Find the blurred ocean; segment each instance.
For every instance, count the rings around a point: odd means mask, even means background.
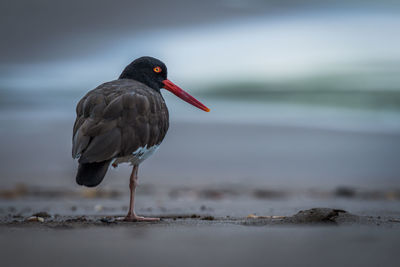
[[[393,1],[363,1],[338,1],[319,4],[311,0],[302,6],[292,1],[219,1],[208,1],[207,11],[199,2],[151,5],[129,2],[125,8],[101,1],[96,8],[73,1],[71,5],[56,10],[31,7],[38,12],[22,13],[34,22],[30,28],[10,14],[1,17],[9,23],[0,25],[0,29],[10,33],[7,45],[0,44],[0,129],[3,184],[9,186],[18,183],[74,185],[75,164],[70,157],[72,126],[77,102],[88,91],[103,83],[117,78],[124,67],[139,56],[150,55],[161,59],[168,66],[169,78],[211,108],[210,114],[202,112],[163,91],[169,108],[172,126],[158,154],[143,165],[150,183],[174,185],[218,182],[260,185],[328,186],[347,185],[378,187],[398,186],[399,163],[400,109],[400,7]],[[105,183],[121,183],[127,180],[109,179]],[[75,5],[80,6],[73,12],[65,12]],[[128,167],[123,167],[123,175],[128,175]],[[107,20],[101,19],[110,12]],[[74,14],[73,22],[68,14]]]
[[[184,26],[160,30],[142,31],[131,37],[121,35],[113,44],[100,51],[77,58],[0,64],[0,107],[2,120],[12,119],[13,116],[40,119],[50,116],[74,116],[72,111],[79,98],[99,84],[116,78],[125,65],[138,56],[149,55],[161,58],[169,68],[169,78],[208,103],[213,111],[208,117],[196,112],[186,105],[166,95],[174,120],[199,120],[238,123],[266,123],[289,124],[340,129],[378,131],[398,131],[400,127],[400,49],[400,37],[398,33],[400,18],[396,10],[375,9],[364,9],[353,11],[339,9],[332,11],[317,10],[309,11],[301,10],[292,14],[237,19],[203,26]]]

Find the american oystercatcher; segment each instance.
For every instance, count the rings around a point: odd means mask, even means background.
[[[182,89],[167,79],[167,69],[164,63],[157,59],[150,57],[142,57],[135,60],[125,68],[118,79],[101,85],[86,94],[78,103],[76,109],[77,116],[73,130],[73,143],[72,154],[73,158],[78,159],[79,165],[75,181],[80,185],[94,187],[101,183],[110,165],[116,167],[121,163],[129,163],[133,166],[130,178],[130,204],[128,213],[124,220],[131,221],[156,221],[160,218],[148,218],[137,216],[134,210],[134,200],[138,177],[138,165],[155,152],[165,136],[169,126],[169,116],[167,107],[160,91],[161,87],[166,89],[187,102],[208,113],[209,109]]]

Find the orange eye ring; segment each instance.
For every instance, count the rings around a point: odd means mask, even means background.
[[[163,70],[158,66],[156,67],[154,67],[153,70],[154,72],[159,73]]]

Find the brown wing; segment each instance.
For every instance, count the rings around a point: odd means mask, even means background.
[[[73,143],[72,156],[79,159],[80,163],[99,162],[117,157],[126,156],[132,153],[140,147],[151,146],[158,144],[162,141],[168,129],[168,111],[164,101],[160,93],[153,90],[140,83],[130,80],[117,80],[100,86],[86,95],[77,105],[77,117],[74,125],[73,136]]]

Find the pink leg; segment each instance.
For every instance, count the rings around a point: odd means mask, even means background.
[[[129,183],[130,191],[130,204],[128,213],[124,220],[127,221],[158,221],[161,219],[157,218],[149,218],[138,216],[136,214],[134,210],[134,206],[135,190],[137,185],[138,175],[137,177],[138,169],[138,165],[134,165],[132,171],[130,178],[130,185]]]

